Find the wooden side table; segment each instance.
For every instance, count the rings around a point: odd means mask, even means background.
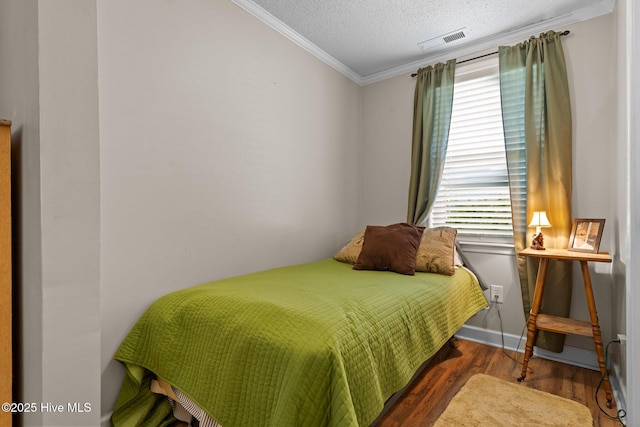
[[[612,262],[611,256],[605,252],[596,253],[574,252],[563,249],[554,249],[538,250],[527,248],[518,254],[522,256],[535,257],[540,259],[532,305],[527,324],[528,331],[525,349],[522,374],[518,381],[524,380],[526,376],[528,363],[533,351],[533,347],[539,330],[568,334],[574,334],[593,337],[600,371],[603,376],[607,402],[607,407],[611,408],[612,400],[612,394],[607,372],[601,333],[596,308],[588,266],[588,262]],[[551,259],[563,261],[579,261],[581,266],[587,303],[591,322],[582,321],[544,314],[540,313],[548,265]]]

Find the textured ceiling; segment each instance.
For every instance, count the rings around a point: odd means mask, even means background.
[[[365,79],[450,52],[460,52],[464,46],[482,48],[484,43],[510,36],[521,37],[549,29],[561,30],[554,25],[566,25],[611,12],[616,0],[376,0],[232,0],[322,58],[340,68],[355,79]],[[417,44],[456,31],[464,28],[465,37],[448,44],[442,44],[423,50]]]

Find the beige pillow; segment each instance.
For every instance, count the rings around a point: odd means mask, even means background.
[[[415,275],[416,253],[420,243],[424,228],[406,223],[399,223],[386,226],[367,226],[364,236],[364,240],[361,252],[353,268],[357,270],[369,270],[390,271],[407,275]]]
[[[457,233],[456,228],[446,227],[438,227],[424,230],[417,253],[415,270],[421,272],[428,272],[449,275],[455,274],[455,244]]]
[[[353,236],[351,240],[337,253],[334,255],[334,259],[346,263],[355,264],[362,249],[364,238],[365,230],[361,230]]]

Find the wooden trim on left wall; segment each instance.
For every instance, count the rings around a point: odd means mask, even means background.
[[[13,373],[12,368],[12,255],[11,230],[11,121],[0,119],[0,403],[12,402]],[[0,409],[0,426],[12,426],[12,413]]]

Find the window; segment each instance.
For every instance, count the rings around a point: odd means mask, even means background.
[[[508,178],[506,163],[500,96],[500,85],[497,57],[479,64],[457,67],[449,139],[442,180],[429,219],[430,226],[448,226],[457,228],[461,241],[484,242],[512,242],[513,235]]]

